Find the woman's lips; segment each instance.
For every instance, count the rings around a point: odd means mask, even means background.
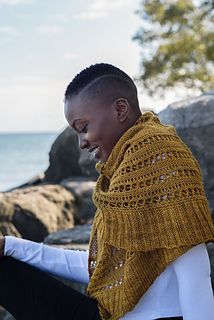
[[[89,154],[90,152],[91,158],[97,158],[97,156],[100,150],[100,147],[98,146],[90,149],[88,149]]]

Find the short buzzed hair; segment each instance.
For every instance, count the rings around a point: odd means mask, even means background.
[[[137,95],[137,89],[132,79],[125,72],[118,68],[110,64],[102,63],[97,63],[99,64],[92,65],[83,70],[78,74],[74,78],[70,83],[67,88],[65,92],[65,100],[70,100],[73,96],[78,94],[86,88],[87,95],[91,96],[96,95],[103,95],[107,96],[108,92],[112,94],[112,98],[122,97],[126,98],[134,107],[139,107]],[[120,92],[120,96],[116,96],[119,94]]]

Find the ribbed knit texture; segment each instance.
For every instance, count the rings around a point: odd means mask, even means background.
[[[97,300],[102,318],[116,320],[132,309],[154,281],[170,263],[195,245],[205,242],[214,241],[214,228],[207,200],[204,193],[200,167],[189,149],[178,136],[174,127],[169,125],[163,125],[158,118],[152,112],[146,112],[138,120],[120,139],[113,149],[111,154],[106,162],[97,164],[97,168],[100,173],[93,197],[97,210],[91,234],[89,256],[89,266],[90,280],[88,288],[89,295]]]

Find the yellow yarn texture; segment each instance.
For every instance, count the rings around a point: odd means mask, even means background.
[[[157,116],[150,112],[145,112],[137,121],[120,139],[115,146],[106,162],[97,164],[97,169],[100,173],[94,192],[93,199],[97,209],[90,238],[89,265],[90,281],[88,287],[88,294],[98,301],[100,312],[102,319],[109,319],[116,320],[132,309],[158,276],[173,261],[192,247],[200,243],[214,241],[214,228],[207,200],[204,193],[201,172],[199,165],[189,149],[178,136],[173,126],[162,124]]]

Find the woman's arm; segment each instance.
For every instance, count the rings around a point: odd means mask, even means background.
[[[209,320],[214,320],[214,301],[210,275],[211,271],[209,257],[207,251],[206,245],[203,243],[194,247],[178,258],[173,264],[174,269],[177,276],[179,291],[180,302],[183,318],[185,320],[200,320],[204,319]]]
[[[54,248],[49,246],[42,243],[38,243],[31,241],[10,236],[5,236],[4,255],[9,256],[27,263],[41,270],[66,279],[80,282],[84,283],[88,283],[89,279],[88,268],[88,252],[75,250],[68,250],[60,248]]]

